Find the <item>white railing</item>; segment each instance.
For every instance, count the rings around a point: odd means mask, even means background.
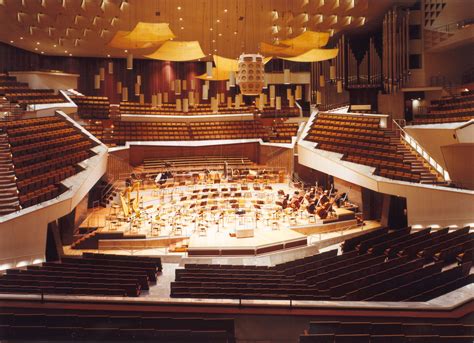
[[[393,120],[394,128],[398,135],[400,137],[410,145],[418,154],[442,177],[444,181],[450,181],[449,173],[433,158],[429,154],[419,143],[404,130],[397,120]]]

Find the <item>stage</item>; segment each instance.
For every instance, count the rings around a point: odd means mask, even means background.
[[[281,193],[292,194],[300,190],[287,183],[232,183],[222,182],[218,184],[177,184],[173,186],[150,187],[140,192],[140,216],[130,220],[124,218],[121,207],[117,202],[110,208],[100,208],[91,212],[80,226],[84,229],[96,227],[97,249],[106,250],[165,248],[172,252],[186,253],[190,256],[231,256],[256,255],[308,245],[307,236],[311,234],[335,231],[356,225],[354,209],[340,208],[335,207],[333,215],[323,220],[316,215],[309,214],[303,207],[296,211],[289,209],[283,210],[276,202],[281,197]],[[99,237],[112,233],[120,233],[120,237],[103,239]]]

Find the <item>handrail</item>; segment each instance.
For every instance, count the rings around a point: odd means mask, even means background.
[[[439,26],[434,28],[430,28],[430,30],[439,32],[450,33],[454,31],[460,30],[467,27],[472,24],[474,23],[474,18],[467,18],[469,19],[465,19],[453,22]]]
[[[420,156],[431,166],[432,166],[437,173],[442,177],[444,181],[450,181],[449,173],[433,158],[429,154],[420,144],[403,129],[398,122],[400,120],[393,119],[392,121],[394,125],[395,130],[398,136],[404,139],[417,153]]]

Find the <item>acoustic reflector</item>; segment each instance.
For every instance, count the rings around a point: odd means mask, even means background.
[[[330,78],[331,80],[335,80],[336,78],[336,67],[333,65],[331,65],[329,69]]]
[[[198,41],[166,41],[164,44],[151,54],[144,56],[153,59],[169,61],[188,61],[195,60],[200,58],[204,58],[205,56],[200,46]]]
[[[275,90],[275,85],[270,85],[269,91],[270,93],[270,99],[275,99],[276,89]]]
[[[101,82],[100,76],[101,75],[98,74],[94,75],[94,89],[100,89],[100,80]]]
[[[127,55],[127,64],[126,62],[127,67],[125,67],[129,70],[132,70],[133,68],[133,53],[132,55],[131,53]]]
[[[296,87],[295,94],[295,100],[301,100],[302,98],[302,87],[301,85],[297,85]]]
[[[183,112],[187,113],[188,111],[189,113],[189,100],[188,98],[184,98],[183,101]]]
[[[229,86],[231,87],[235,87],[236,84],[235,73],[234,71],[230,71],[229,74]]]
[[[206,62],[206,76],[209,78],[213,77],[212,76],[212,71],[213,67],[212,66],[212,62]]]
[[[293,57],[289,57],[279,56],[279,58],[286,60],[297,62],[316,62],[328,60],[335,58],[338,54],[339,49],[312,49],[306,52],[299,55]]]
[[[283,73],[284,84],[290,84],[290,69],[285,69],[284,68]]]
[[[108,72],[109,74],[113,74],[113,62],[108,62]]]
[[[181,93],[181,81],[180,79],[176,79],[175,82],[175,93],[176,95],[180,95]]]
[[[177,98],[176,101],[176,111],[181,111],[182,109],[182,103],[180,98]]]
[[[274,99],[276,99],[276,110],[281,110],[281,98],[282,97],[278,96]]]
[[[294,96],[291,95],[288,100],[289,102],[289,107],[292,108],[295,106],[295,100]]]
[[[157,94],[157,107],[162,107],[163,103],[163,96],[161,92]]]
[[[162,42],[176,37],[171,30],[168,23],[156,23],[138,22],[131,32],[123,38],[132,40],[134,42]]]
[[[123,102],[127,102],[128,100],[128,89],[127,87],[123,87],[122,90],[122,100]]]

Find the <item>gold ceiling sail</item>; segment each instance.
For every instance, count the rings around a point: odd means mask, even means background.
[[[144,56],[153,59],[169,61],[189,61],[194,60],[206,57],[202,50],[198,41],[167,41],[154,52],[150,54]]]
[[[176,37],[173,33],[169,27],[169,23],[154,23],[138,22],[132,31],[125,37],[135,42],[161,42],[166,41],[172,39]]]
[[[316,62],[323,61],[335,58],[337,56],[339,49],[312,49],[300,55],[292,57],[285,57],[279,56],[280,59],[297,62]]]
[[[197,78],[204,80],[213,81],[219,81],[228,80],[230,75],[229,76],[230,71],[216,68],[212,68],[212,75],[210,78],[207,74],[207,73],[202,74],[196,77]]]
[[[139,42],[133,41],[129,38],[125,38],[129,35],[130,31],[117,31],[113,38],[108,44],[109,47],[123,49],[143,49],[152,47],[156,46],[162,42]]]
[[[300,48],[308,50],[316,48],[321,48],[327,45],[329,40],[330,36],[328,32],[305,31],[301,34],[293,38],[280,41],[280,45],[285,45],[291,47]]]
[[[214,62],[216,66],[216,68],[220,71],[232,71],[237,72],[238,70],[238,61],[237,59],[233,59],[222,57],[217,55],[213,55]],[[268,63],[272,58],[273,57],[265,57],[263,61],[264,64]]]
[[[260,52],[263,54],[270,56],[296,56],[304,53],[308,51],[308,49],[307,48],[295,47],[279,45],[274,45],[262,42],[261,44],[260,42]]]

